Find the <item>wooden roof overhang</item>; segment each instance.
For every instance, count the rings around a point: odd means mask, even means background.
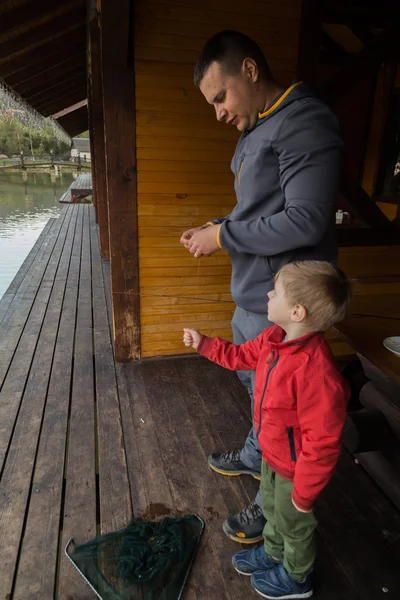
[[[6,0],[0,4],[0,77],[31,106],[44,116],[50,116],[87,99],[87,8],[85,0],[71,0],[67,2],[57,3],[52,0]],[[60,123],[70,136],[76,135],[88,128],[86,107],[79,106],[76,111],[70,111],[67,118],[63,118]]]

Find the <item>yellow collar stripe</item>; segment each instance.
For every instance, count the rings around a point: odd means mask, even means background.
[[[259,118],[263,118],[271,114],[285,99],[291,92],[292,90],[303,82],[299,81],[289,87],[286,91],[269,109],[263,113],[259,113]]]

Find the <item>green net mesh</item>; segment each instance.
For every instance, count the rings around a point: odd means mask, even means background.
[[[78,546],[72,546],[70,542],[66,549],[67,556],[101,600],[127,599],[156,600],[179,600],[204,527],[203,521],[194,515],[181,518],[167,518],[158,522],[147,522],[140,520],[132,520],[126,528],[114,533],[110,533]]]

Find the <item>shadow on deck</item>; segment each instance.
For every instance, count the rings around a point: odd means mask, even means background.
[[[2,479],[0,485],[0,599],[85,599],[95,597],[63,555],[64,546],[71,536],[80,542],[124,526],[133,515],[149,519],[195,512],[206,521],[205,532],[184,595],[184,599],[210,600],[256,598],[247,578],[237,575],[231,566],[231,555],[240,547],[224,536],[221,527],[224,516],[245,506],[254,496],[258,482],[249,477],[229,478],[217,475],[207,466],[207,455],[214,450],[239,448],[250,426],[248,397],[235,375],[197,357],[156,360],[127,365],[114,365],[108,314],[108,263],[100,259],[96,226],[92,206],[72,205],[65,208],[59,218],[49,223],[0,303],[0,462]],[[315,597],[319,600],[377,600],[381,598],[398,598],[400,549],[400,514],[345,452],[337,472],[318,503],[318,556],[315,573]]]

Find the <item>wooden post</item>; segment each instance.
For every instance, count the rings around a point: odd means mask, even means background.
[[[90,6],[89,8],[88,31],[87,63],[88,70],[87,75],[88,111],[88,125],[91,159],[92,188],[93,188],[92,200],[95,210],[96,223],[98,223],[97,194],[97,188],[96,167],[95,169],[96,161],[94,142],[94,135],[91,115],[91,111],[93,103],[92,90],[91,58],[90,43],[89,21],[90,17]]]
[[[89,90],[88,101],[89,119],[91,130],[90,135],[92,142],[94,161],[92,158],[92,174],[96,199],[96,218],[99,226],[100,248],[100,253],[103,258],[109,257],[109,232],[107,198],[106,166],[105,155],[102,79],[101,66],[101,51],[99,17],[96,5],[96,0],[89,0],[89,54],[88,58],[89,70]]]
[[[101,61],[102,67],[103,103],[109,228],[112,303],[115,358],[117,362],[125,362],[140,358],[140,343],[138,255],[137,195],[135,97],[133,49],[133,19],[132,2],[128,0],[100,0]]]
[[[319,58],[319,49],[321,34],[321,0],[302,0],[299,42],[297,65],[297,78],[311,85],[316,83]]]

